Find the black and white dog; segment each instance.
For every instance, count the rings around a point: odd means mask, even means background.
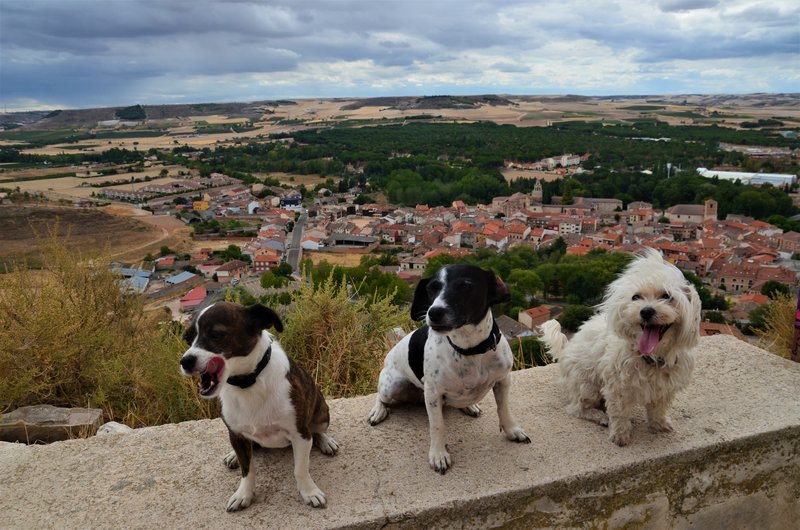
[[[495,274],[472,265],[454,264],[442,268],[431,278],[422,280],[416,288],[410,314],[416,320],[426,319],[425,325],[401,339],[389,352],[380,375],[376,402],[368,416],[368,422],[375,426],[388,416],[388,406],[399,403],[424,401],[429,419],[430,435],[429,465],[443,475],[451,464],[451,458],[446,448],[443,415],[443,405],[459,408],[466,414],[475,417],[481,413],[478,403],[491,388],[496,400],[501,430],[509,440],[530,444],[530,439],[512,416],[509,409],[510,371],[513,360],[509,344],[499,331],[490,306],[510,300],[507,288]]]
[[[190,346],[179,361],[184,375],[200,374],[199,393],[204,399],[219,396],[222,407],[222,418],[228,429],[233,450],[223,460],[229,468],[241,467],[242,478],[238,488],[228,501],[226,511],[235,511],[250,506],[254,496],[255,476],[251,465],[253,442],[267,448],[292,447],[294,459],[294,475],[303,500],[313,507],[323,507],[327,499],[309,475],[309,457],[313,442],[325,455],[335,455],[339,445],[326,433],[329,423],[329,411],[323,396],[309,375],[289,359],[282,347],[266,329],[274,326],[278,332],[283,330],[282,322],[274,311],[259,304],[247,307],[224,302],[211,305],[198,313],[184,333],[184,338]]]

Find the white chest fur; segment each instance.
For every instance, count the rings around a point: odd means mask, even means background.
[[[273,346],[272,358],[267,366],[259,376],[255,384],[245,389],[226,384],[221,388],[220,397],[222,405],[222,416],[230,429],[258,443],[264,447],[285,447],[289,445],[291,438],[296,431],[296,415],[290,399],[291,386],[286,376],[289,368],[288,359],[283,351]]]
[[[496,349],[477,355],[465,356],[455,353],[443,336],[430,337],[426,345],[425,360],[425,377],[431,377],[436,387],[444,398],[447,405],[455,407],[464,407],[477,403],[493,388],[496,383],[506,377],[512,364],[511,352],[506,339],[502,338]]]

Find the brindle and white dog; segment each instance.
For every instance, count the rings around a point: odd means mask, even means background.
[[[309,476],[309,458],[313,442],[325,455],[335,455],[339,445],[326,433],[329,423],[329,411],[324,398],[311,377],[288,357],[276,339],[265,330],[274,326],[279,333],[283,328],[280,318],[273,310],[258,304],[247,307],[230,303],[216,303],[196,315],[183,336],[190,346],[180,361],[184,375],[200,374],[199,392],[201,396],[208,399],[219,396],[222,407],[222,417],[228,429],[233,450],[223,460],[229,468],[241,467],[242,478],[238,488],[227,503],[227,511],[234,511],[248,507],[254,498],[255,474],[251,465],[253,442],[266,448],[292,447],[294,459],[294,474],[302,499],[314,508],[326,505],[326,497]]]

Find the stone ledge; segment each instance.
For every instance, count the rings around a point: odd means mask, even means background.
[[[37,446],[0,444],[0,510],[6,528],[164,528],[401,528],[603,526],[726,528],[791,528],[800,516],[800,386],[800,365],[776,357],[730,337],[702,338],[694,380],[687,391],[678,396],[672,415],[677,432],[665,436],[648,433],[639,417],[631,446],[620,448],[610,443],[604,428],[569,416],[561,409],[564,401],[555,366],[515,372],[511,407],[534,442],[530,445],[512,444],[499,435],[492,396],[483,401],[484,414],[475,420],[453,410],[446,411],[447,440],[455,466],[441,477],[427,466],[427,420],[423,408],[398,408],[381,426],[369,427],[364,420],[374,396],[331,401],[332,433],[342,447],[339,455],[329,459],[315,450],[311,459],[311,475],[328,497],[328,508],[318,511],[303,505],[295,486],[290,450],[258,451],[256,455],[256,503],[240,513],[224,513],[225,502],[238,485],[238,473],[226,469],[220,459],[230,449],[221,420],[197,421],[136,430],[130,433]]]

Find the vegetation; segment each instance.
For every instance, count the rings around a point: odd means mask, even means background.
[[[796,301],[793,295],[777,294],[775,298],[751,312],[750,318],[751,322],[750,326],[759,338],[759,346],[768,351],[785,358],[790,358],[792,347],[794,342]]]
[[[791,296],[792,292],[791,287],[778,281],[772,280],[765,282],[761,289],[761,294],[767,295],[771,299],[776,299],[782,296]]]
[[[143,106],[139,104],[119,109],[114,114],[119,118],[123,120],[142,120],[146,118],[146,114],[145,110]]]
[[[354,298],[363,299],[369,304],[372,299],[389,297],[394,305],[401,306],[410,302],[412,294],[409,286],[394,274],[382,272],[378,267],[382,265],[397,264],[396,258],[388,255],[377,257],[369,255],[364,255],[358,267],[344,267],[337,265],[332,265],[324,260],[315,266],[308,260],[304,260],[302,267],[304,274],[314,285],[318,287],[326,283],[329,278],[333,278],[334,290],[340,286],[346,286]]]
[[[325,280],[317,284],[312,281],[306,281],[292,295],[293,308],[287,319],[281,342],[294,360],[311,374],[325,395],[338,397],[343,396],[353,396],[373,392],[377,386],[377,379],[386,353],[395,341],[392,337],[392,329],[399,327],[408,331],[413,327],[407,311],[392,304],[392,295],[365,296],[352,301],[344,279],[337,280],[332,273]]]
[[[111,269],[109,255],[77,256],[53,233],[41,243],[43,270],[33,271],[20,264],[4,278],[4,287],[0,292],[0,370],[4,374],[0,381],[0,411],[7,411],[20,406],[45,403],[59,406],[103,408],[106,419],[120,421],[134,427],[215,416],[216,404],[200,400],[191,380],[180,375],[176,367],[185,348],[180,335],[181,329],[169,323],[169,317],[161,313],[145,313],[142,297],[123,294]]]

